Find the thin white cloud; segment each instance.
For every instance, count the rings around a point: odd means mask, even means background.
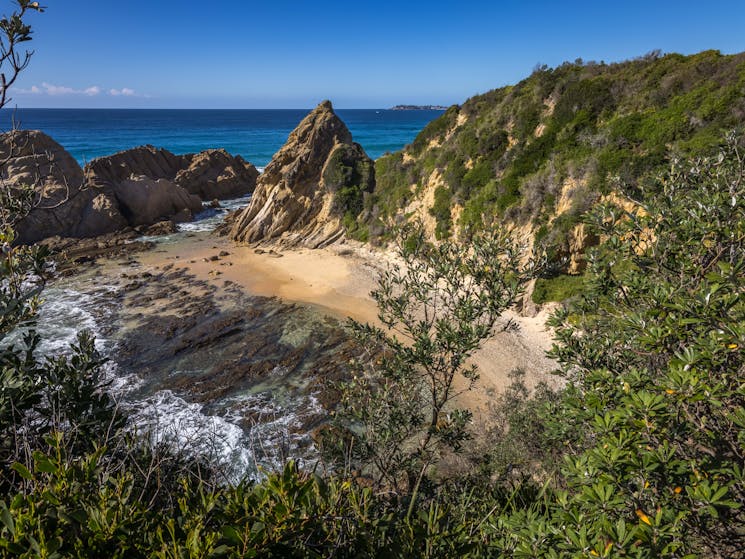
[[[46,82],[42,82],[43,93],[53,96],[62,95],[69,95],[73,94],[80,93],[80,91],[74,89],[66,86],[62,86],[50,84]]]
[[[19,88],[17,91],[22,94],[44,95],[53,96],[62,96],[83,95],[92,97],[104,94],[116,97],[122,96],[127,97],[142,97],[149,98],[149,95],[140,95],[133,88],[124,87],[119,89],[113,88],[105,90],[99,86],[95,85],[82,89],[77,89],[66,86],[51,84],[47,82],[42,82],[41,86],[33,85],[28,89]]]
[[[125,87],[121,89],[115,89],[113,88],[109,90],[109,94],[113,96],[136,96],[136,92],[130,88]]]
[[[75,95],[98,96],[102,91],[99,86],[92,86],[79,90],[71,87],[52,84],[47,82],[43,82],[40,87],[33,85],[30,90],[20,90],[24,93],[41,94],[52,96]]]

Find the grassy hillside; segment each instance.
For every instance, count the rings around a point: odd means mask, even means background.
[[[470,99],[461,106],[453,106],[424,129],[414,141],[402,151],[381,157],[376,164],[377,191],[368,199],[359,223],[371,239],[384,236],[392,219],[412,216],[417,199],[424,215],[435,219],[434,236],[442,238],[484,228],[497,221],[528,227],[534,240],[544,243],[557,263],[572,251],[573,232],[585,211],[604,195],[619,191],[640,198],[652,177],[664,168],[671,152],[684,156],[710,152],[722,139],[724,131],[742,124],[745,116],[745,54],[723,55],[716,51],[706,51],[692,56],[651,54],[638,59],[615,64],[575,61],[553,69],[542,67],[516,85],[497,89]],[[574,245],[587,245],[592,239],[575,239]]]

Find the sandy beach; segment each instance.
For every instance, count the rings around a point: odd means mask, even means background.
[[[236,244],[225,238],[196,234],[185,242],[160,244],[157,249],[138,255],[143,267],[161,268],[170,264],[185,269],[199,279],[210,282],[219,289],[236,284],[250,294],[280,298],[285,301],[309,305],[340,319],[350,317],[362,322],[377,323],[377,310],[369,292],[376,287],[378,273],[392,260],[389,254],[357,244],[345,243],[319,249],[258,248]],[[473,411],[476,420],[487,420],[490,403],[509,384],[509,373],[516,368],[522,368],[526,373],[525,382],[531,387],[543,380],[555,386],[557,378],[550,374],[556,365],[544,355],[551,345],[551,336],[544,324],[549,312],[543,311],[532,317],[525,317],[511,311],[504,316],[518,324],[518,329],[511,331],[498,331],[473,358],[480,369],[481,377],[474,388],[461,396],[459,400]]]
[[[161,244],[154,250],[143,253],[137,257],[144,267],[161,267],[169,264],[185,268],[199,279],[211,282],[220,289],[228,282],[236,284],[250,294],[280,298],[285,301],[312,305],[342,320],[348,317],[365,322],[376,322],[376,306],[368,294],[375,286],[379,267],[375,263],[375,252],[368,249],[340,245],[322,249],[296,249],[256,248],[236,244],[226,238],[197,234],[186,241],[170,244]]]

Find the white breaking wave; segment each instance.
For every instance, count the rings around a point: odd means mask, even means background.
[[[169,390],[161,390],[146,399],[132,403],[127,407],[133,424],[140,434],[146,434],[153,445],[165,444],[176,452],[191,456],[198,454],[227,473],[229,481],[236,482],[246,475],[250,476],[256,472],[254,453],[246,443],[244,431],[238,426],[219,416],[205,415],[202,411],[202,405],[197,403],[189,403]]]
[[[95,333],[96,325],[94,317],[84,309],[84,304],[93,302],[91,297],[70,289],[47,288],[43,293],[42,302],[34,324],[30,326],[42,337],[38,349],[40,354],[55,356],[69,353],[71,344],[76,342],[78,333],[84,329]],[[30,328],[22,328],[7,336],[3,345],[22,344],[23,337]],[[99,351],[105,349],[105,342],[97,340],[96,346]]]
[[[186,222],[177,224],[177,230],[176,234],[151,236],[142,236],[137,239],[140,241],[148,241],[160,244],[165,244],[178,241],[183,238],[182,233],[190,233],[211,232],[220,224],[228,213],[246,207],[250,201],[251,195],[246,196],[234,199],[223,200],[219,202],[220,206],[216,208],[212,208],[208,207],[194,216],[194,220],[190,222]]]
[[[119,399],[123,410],[129,417],[130,427],[147,436],[153,445],[164,443],[184,455],[203,457],[224,472],[229,482],[235,482],[246,476],[256,478],[261,475],[260,468],[275,469],[282,466],[286,458],[312,455],[314,451],[311,439],[302,429],[302,418],[323,412],[320,404],[311,396],[281,405],[273,399],[269,391],[235,397],[220,403],[227,411],[225,416],[205,414],[202,404],[188,402],[170,390],[160,390],[142,397],[146,382],[137,374],[122,375],[115,362],[111,360],[104,365],[104,377],[112,394]],[[103,337],[94,316],[85,309],[100,306],[100,297],[107,297],[107,291],[98,296],[82,293],[73,289],[52,287],[45,291],[36,329],[41,337],[40,354],[51,355],[67,354],[79,331],[86,328],[96,336],[96,348],[110,358],[116,350],[116,343]],[[5,343],[19,343],[23,339],[20,332],[9,338]],[[244,430],[239,424],[246,423],[245,417],[255,418]]]
[[[193,222],[180,223],[177,228],[181,232],[208,232],[215,229],[229,212],[247,207],[251,197],[248,195],[239,198],[220,201],[220,206],[217,208],[208,208],[194,216]]]

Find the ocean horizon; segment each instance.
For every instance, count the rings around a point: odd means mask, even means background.
[[[177,154],[192,153],[214,148],[223,148],[233,155],[239,155],[258,167],[264,167],[287,139],[288,135],[311,109],[44,109],[0,109],[0,126],[3,131],[10,130],[14,122],[17,128],[43,131],[64,147],[79,163],[84,164],[92,159],[146,144],[167,149]],[[411,142],[428,123],[442,114],[441,110],[340,109],[335,111],[349,128],[356,142],[360,143],[370,157],[376,159],[385,153],[399,150]]]

